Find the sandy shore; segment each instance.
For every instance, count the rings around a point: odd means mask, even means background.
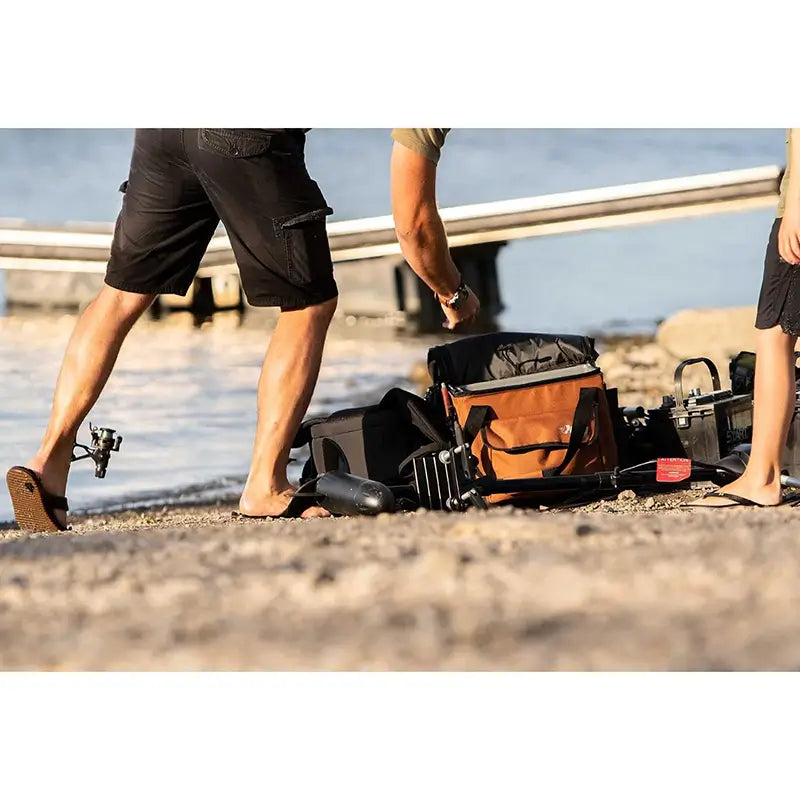
[[[676,508],[686,494],[605,501],[579,513],[499,510],[453,515],[435,513],[310,521],[239,522],[230,520],[230,505],[76,519],[72,533],[25,535],[13,530],[0,531],[0,666],[7,669],[528,669],[796,669],[800,663],[800,517],[795,509],[688,511]]]
[[[800,664],[800,513],[796,509],[695,511],[681,509],[688,493],[606,500],[575,512],[500,510],[453,515],[428,513],[370,518],[248,523],[231,521],[233,500],[201,508],[171,508],[74,518],[72,533],[28,536],[0,524],[0,668],[13,669],[720,669],[796,669]],[[621,402],[655,406],[671,389],[673,368],[682,355],[662,335],[604,343],[600,360],[609,385],[619,387]],[[421,363],[409,378],[425,381]]]

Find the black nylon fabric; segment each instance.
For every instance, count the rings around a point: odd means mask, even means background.
[[[423,399],[400,388],[390,389],[378,405],[340,410],[326,417],[311,418],[303,423],[293,443],[293,447],[310,444],[311,458],[303,473],[305,479],[335,469],[341,469],[354,475],[389,484],[401,484],[407,482],[403,474],[412,457],[424,452],[433,452],[450,447],[445,419],[438,419],[434,409],[427,407]]]
[[[527,375],[594,362],[598,355],[591,337],[575,335],[508,332],[502,332],[464,338],[455,342],[431,348],[428,353],[428,371],[433,382],[455,386],[492,380],[497,380]]]

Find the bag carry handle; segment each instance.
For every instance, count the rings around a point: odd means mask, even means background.
[[[422,456],[440,452],[447,447],[437,443],[431,443],[429,444],[423,445],[409,455],[401,461],[397,469],[397,474],[402,475],[407,466],[415,459]]]
[[[538,450],[548,450],[567,449],[568,445],[561,442],[551,442],[523,445],[507,448],[500,447],[493,445],[488,441],[485,426],[479,431],[483,442],[488,449],[494,451],[513,455],[520,454],[526,454]]]
[[[428,439],[439,446],[439,449],[447,449],[447,442],[441,433],[424,412],[424,400],[402,389],[396,387],[389,390],[377,406],[380,409],[403,411],[408,413],[411,424]]]
[[[477,405],[470,408],[467,418],[463,427],[463,435],[464,441],[467,446],[471,446],[478,433],[483,429],[487,421],[492,410],[489,406]]]
[[[349,473],[350,469],[348,460],[343,450],[339,444],[332,439],[325,437],[322,440],[322,458],[324,467],[324,471],[341,470]]]
[[[596,413],[596,408],[599,403],[600,390],[596,387],[581,388],[573,419],[572,430],[567,450],[561,463],[558,467],[548,469],[543,471],[543,477],[551,477],[560,475],[569,464],[578,452],[583,443],[583,439],[590,422]]]
[[[677,409],[686,409],[683,388],[682,376],[685,368],[690,365],[701,363],[705,364],[709,371],[712,379],[712,391],[719,391],[721,387],[719,373],[714,362],[705,357],[689,358],[681,362],[677,367],[674,374],[674,389]]]
[[[593,419],[597,428],[599,424],[597,409],[599,390],[595,387],[581,388],[573,419],[569,444],[559,442],[543,443],[535,443],[507,448],[494,446],[488,440],[486,434],[486,424],[491,412],[490,406],[474,406],[470,409],[464,427],[464,439],[470,446],[479,433],[483,442],[488,449],[513,455],[524,454],[538,450],[554,450],[563,449],[567,451],[562,464],[555,468],[557,474],[567,466],[581,445],[589,443],[583,440]]]

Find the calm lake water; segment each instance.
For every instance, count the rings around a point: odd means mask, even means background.
[[[502,295],[507,307],[500,322],[505,328],[585,332],[612,326],[650,329],[657,320],[685,307],[747,305],[755,303],[772,212],[764,210],[627,228],[515,241],[500,251],[499,266]],[[144,497],[193,483],[215,491],[234,486],[246,469],[255,414],[255,383],[267,336],[261,332],[220,323],[196,331],[177,322],[157,327],[146,326],[125,346],[119,367],[91,420],[120,429],[126,438],[104,481],[93,480],[89,467],[77,464],[69,495],[74,506],[98,505],[125,496]],[[454,130],[448,138],[437,178],[440,205],[448,206],[765,165],[784,163],[783,130],[463,130]],[[119,184],[126,177],[133,134],[132,130],[0,130],[0,217],[42,222],[113,221],[120,206]],[[52,388],[72,320],[47,319],[32,323],[7,319],[0,332],[0,468],[24,459],[38,441],[49,410]],[[321,186],[338,220],[389,213],[388,164],[391,142],[388,129],[319,130],[309,133],[307,151],[308,169]],[[385,342],[379,351],[344,342],[330,348],[315,402],[317,408],[352,406],[355,391],[366,397],[404,379],[412,362],[424,358],[426,346]],[[0,520],[10,518],[10,505],[4,492],[0,493]]]

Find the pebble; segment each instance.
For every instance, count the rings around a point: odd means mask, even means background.
[[[655,507],[656,503],[655,499],[653,497],[649,497],[645,500],[644,507],[647,509],[651,509]]]
[[[635,492],[630,489],[626,489],[621,492],[618,496],[618,500],[623,501],[630,501],[635,500],[637,496]]]

